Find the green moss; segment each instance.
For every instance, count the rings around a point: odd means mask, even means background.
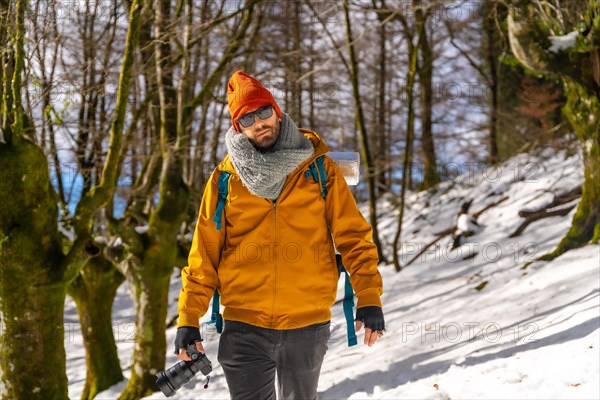
[[[2,380],[5,387],[4,399],[67,399],[66,359],[63,342],[64,338],[63,314],[65,294],[64,287],[55,286],[47,287],[35,287],[25,279],[20,281],[21,289],[10,295],[2,293],[2,310],[4,317],[0,358],[2,363]]]
[[[598,225],[598,200],[595,201],[596,204],[590,204],[589,196],[585,196],[586,191],[584,183],[584,193],[572,221],[572,225],[569,231],[556,248],[550,253],[541,257],[540,260],[546,261],[550,261],[570,250],[580,247],[594,241],[594,237],[597,237]]]
[[[124,390],[119,396],[118,400],[138,400],[144,397],[149,396],[153,394],[154,390],[150,388],[144,387],[142,378],[136,374],[132,372],[131,377],[127,386]]]
[[[2,162],[0,199],[3,209],[0,218],[1,257],[0,274],[0,307],[5,323],[5,328],[2,332],[1,343],[2,382],[6,389],[6,398],[41,399],[53,398],[58,399],[67,398],[67,382],[65,364],[63,315],[65,294],[65,287],[59,283],[64,271],[62,265],[63,255],[56,222],[58,212],[56,195],[50,183],[46,158],[40,149],[26,138],[14,137],[12,146],[0,148]]]
[[[529,261],[525,263],[520,269],[524,270],[528,268],[531,264],[535,262],[536,261]]]
[[[168,298],[169,284],[172,268],[165,268],[165,265],[172,265],[177,245],[173,239],[172,244],[163,246],[158,252],[146,252],[140,263],[144,267],[136,277],[129,276],[130,282],[136,289],[136,309],[138,310],[136,320],[136,345],[134,353],[132,370],[130,379],[119,400],[132,400],[148,395],[157,390],[155,373],[159,370],[164,370],[165,366],[166,342],[165,336]]]
[[[595,228],[594,231],[594,235],[591,241],[592,244],[598,244],[600,240],[600,222],[598,223],[597,223]]]
[[[598,99],[590,89],[565,78],[565,91],[568,101],[564,108],[565,113],[574,128],[579,141],[583,155],[584,169],[584,180],[580,202],[573,218],[571,228],[554,251],[539,259],[547,261],[554,259],[567,251],[598,240],[598,226],[600,219],[600,146],[598,142],[600,127],[600,105]]]
[[[123,379],[113,332],[111,312],[113,303],[117,289],[124,280],[123,275],[118,272],[111,263],[102,257],[94,257],[86,264],[78,278],[73,281],[69,288],[69,294],[75,299],[83,334],[84,344],[86,351],[86,364],[87,368],[85,386],[81,396],[82,400],[91,400],[101,391],[105,390]]]

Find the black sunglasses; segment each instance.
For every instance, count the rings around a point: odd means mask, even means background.
[[[247,113],[237,119],[237,123],[241,125],[243,128],[247,128],[253,125],[255,120],[255,115],[259,117],[260,119],[264,120],[270,118],[273,114],[273,105],[266,105],[252,112]]]

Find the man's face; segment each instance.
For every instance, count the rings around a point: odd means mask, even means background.
[[[241,132],[259,151],[268,151],[276,143],[280,130],[280,122],[279,118],[271,106],[269,106],[271,110],[271,116],[263,120],[260,116],[261,112],[256,113],[256,109],[249,113],[237,119]],[[254,120],[251,126],[244,127],[239,121],[244,117],[254,113],[252,116]],[[261,111],[262,107],[257,110]]]

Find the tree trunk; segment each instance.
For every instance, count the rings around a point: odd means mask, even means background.
[[[8,81],[4,79],[4,68],[7,52],[2,52],[0,55],[0,110],[3,110],[4,94],[4,84]],[[0,26],[5,27],[9,27],[8,18],[8,10],[5,4],[4,5],[5,0],[0,0]],[[7,43],[7,29],[0,29],[0,47],[4,48]],[[3,127],[3,123],[4,115],[0,119],[0,133],[2,133]]]
[[[130,378],[126,388],[120,395],[119,400],[136,400],[149,395],[158,390],[156,383],[156,373],[165,368],[166,346],[166,340],[165,336],[168,301],[169,283],[176,246],[174,241],[170,246],[166,243],[162,249],[155,246],[148,250],[140,263],[144,265],[143,270],[136,270],[137,280],[128,275],[128,281],[135,294],[136,318],[136,331],[134,352]],[[173,257],[167,256],[173,253]]]
[[[121,146],[122,127],[129,85],[132,49],[136,47],[137,33],[135,16],[139,14],[136,0],[133,3],[119,85],[119,92],[111,133],[110,147],[101,183],[83,198],[77,208],[77,214],[73,221],[77,237],[65,255],[63,251],[63,237],[57,230],[58,200],[50,181],[46,154],[23,133],[30,124],[23,119],[21,78],[24,55],[25,15],[26,1],[20,0],[16,3],[16,29],[7,36],[14,45],[14,54],[5,55],[5,65],[15,65],[12,78],[4,71],[2,84],[5,89],[3,103],[6,108],[4,122],[11,121],[9,141],[0,144],[0,156],[3,172],[0,178],[0,260],[0,312],[3,328],[0,332],[0,362],[2,366],[2,397],[8,399],[66,399],[68,395],[65,362],[63,313],[67,285],[76,277],[95,249],[88,240],[94,214],[112,198],[116,181],[117,161]],[[2,1],[0,10],[4,12],[7,3]],[[14,101],[7,100],[7,87]],[[7,133],[3,124],[3,134]]]
[[[92,400],[97,394],[124,379],[122,372],[112,329],[112,307],[117,289],[124,280],[123,276],[109,261],[102,257],[97,257],[90,260],[83,269],[82,274],[70,285],[68,293],[73,297],[77,305],[86,354],[86,380],[81,400]]]
[[[295,53],[294,60],[294,71],[295,75],[294,80],[297,115],[298,126],[305,126],[306,122],[304,116],[303,103],[304,105],[302,84],[299,79],[303,74],[303,63],[302,65],[303,58],[302,56],[303,52],[302,45],[305,40],[302,27],[303,24],[301,7],[303,2],[297,1],[294,2],[294,36],[293,40]]]
[[[508,26],[511,49],[519,61],[527,67],[544,74],[558,78],[562,81],[567,102],[563,110],[574,129],[582,150],[584,167],[584,182],[582,188],[582,195],[570,229],[554,251],[540,258],[544,260],[551,260],[571,249],[593,242],[597,242],[600,236],[600,108],[598,97],[600,90],[600,51],[590,43],[586,44],[590,50],[583,52],[571,49],[554,53],[544,49],[536,40],[545,33],[534,30],[541,28],[530,17],[524,21],[515,21],[511,13],[508,19]],[[584,41],[592,41],[600,35],[600,20],[595,3],[589,3],[591,19],[590,32],[579,37]]]
[[[484,4],[484,22],[485,36],[487,41],[486,58],[489,70],[489,91],[491,95],[490,116],[489,146],[488,163],[492,165],[496,164],[499,160],[497,132],[498,108],[499,107],[498,94],[498,75],[496,65],[499,55],[496,50],[497,46],[497,38],[495,22],[495,9],[496,5],[494,1],[490,0],[486,0]]]
[[[388,173],[390,166],[387,162],[389,158],[390,147],[388,141],[386,118],[386,93],[387,71],[386,65],[388,61],[388,55],[386,50],[387,34],[386,23],[384,23],[384,16],[380,14],[379,19],[380,24],[379,31],[379,35],[378,86],[377,109],[377,115],[376,119],[379,154],[377,165],[378,165],[378,182],[377,186],[379,196],[390,190],[388,183]]]
[[[399,247],[403,224],[403,218],[405,206],[405,196],[406,190],[409,185],[410,170],[409,168],[411,157],[414,132],[414,121],[415,117],[414,108],[414,90],[415,78],[417,71],[417,65],[419,46],[423,33],[424,25],[421,25],[418,35],[417,45],[412,45],[413,38],[407,33],[407,39],[409,54],[409,64],[407,74],[406,95],[407,93],[407,113],[406,144],[404,152],[400,201],[397,232],[394,237],[392,249],[393,257],[393,261],[396,272],[400,272],[402,268],[400,262],[399,255],[400,251]]]
[[[189,117],[189,113],[180,110],[178,119],[178,97],[173,81],[172,57],[170,37],[165,27],[171,22],[170,13],[170,0],[160,0],[152,4],[152,0],[146,0],[145,10],[154,10],[155,35],[154,56],[156,68],[156,82],[160,108],[160,137],[162,160],[159,188],[160,203],[150,216],[146,240],[141,240],[130,225],[126,242],[131,245],[133,239],[142,246],[136,247],[139,251],[126,272],[126,278],[135,295],[136,309],[136,334],[131,375],[127,385],[119,399],[124,400],[133,400],[149,395],[158,389],[156,382],[156,372],[164,369],[166,348],[165,336],[169,281],[170,274],[175,263],[177,234],[182,218],[186,214],[189,191],[183,180],[183,172],[182,149],[179,145],[183,135],[182,127],[187,125],[183,118]]]
[[[40,261],[29,260],[28,269],[24,269],[19,261],[6,259],[6,250],[10,251],[11,244],[18,246],[17,233],[12,231],[9,243],[4,243],[2,254],[5,262],[2,268],[2,284],[0,284],[0,293],[2,300],[3,327],[0,356],[3,371],[2,382],[5,387],[2,393],[2,399],[68,399],[67,391],[66,358],[64,347],[64,329],[63,318],[65,294],[65,286],[58,284],[44,284],[37,286],[31,274],[48,266]],[[21,243],[30,240],[32,232],[24,232]],[[41,243],[42,237],[37,236]]]
[[[2,111],[1,119],[2,138],[7,145],[11,145],[13,138],[13,125],[17,116],[17,112],[13,112],[13,109],[17,109],[19,114],[23,110],[18,110],[18,106],[13,108],[14,97],[13,92],[15,85],[18,86],[19,95],[21,92],[21,85],[14,82],[15,73],[15,69],[18,69],[17,54],[17,47],[23,46],[23,39],[17,42],[16,37],[24,33],[14,25],[17,25],[13,20],[15,14],[13,1],[2,1],[0,11],[2,19],[5,24],[7,33],[1,44],[3,50],[0,54],[0,61],[2,64],[2,94],[3,92],[1,112]],[[19,27],[24,30],[24,11],[20,10],[23,14]],[[23,7],[23,3],[18,1],[19,10]],[[15,43],[14,47],[12,44],[13,40]],[[22,134],[21,131],[16,134]],[[20,79],[20,72],[18,74]]]
[[[119,400],[133,400],[150,394],[159,389],[156,385],[156,372],[165,368],[166,341],[165,337],[169,284],[171,273],[176,262],[178,249],[177,242],[177,233],[187,213],[189,190],[183,180],[183,168],[180,151],[168,150],[163,157],[163,163],[160,186],[160,202],[150,217],[149,226],[141,257],[134,259],[126,277],[135,294],[136,306],[136,338],[130,379]]]
[[[1,177],[0,202],[3,206],[0,219],[0,314],[0,361],[2,368],[2,399],[67,399],[67,380],[65,368],[64,331],[63,319],[65,292],[65,285],[59,281],[64,271],[60,266],[62,255],[56,220],[58,212],[55,192],[50,183],[46,158],[39,147],[28,140],[15,135],[11,146],[0,145],[0,156],[3,173]]]
[[[215,124],[212,134],[212,140],[211,140],[209,153],[210,155],[209,159],[212,165],[217,165],[219,161],[218,158],[219,137],[221,133],[220,125]],[[227,106],[224,102],[220,107],[218,111],[219,112],[215,111],[215,120],[222,120],[227,112],[226,113]]]
[[[245,34],[251,22],[253,8],[259,1],[249,0],[239,29],[231,40],[217,66],[204,83],[202,89],[193,99],[179,102],[188,106],[187,112],[183,112],[178,123],[177,116],[177,94],[173,86],[172,66],[169,61],[172,57],[167,28],[172,23],[168,13],[170,0],[161,0],[154,5],[155,19],[155,36],[159,41],[155,46],[156,77],[160,108],[160,130],[162,161],[159,188],[159,203],[149,217],[149,228],[143,239],[133,230],[133,226],[121,226],[123,240],[130,245],[135,256],[125,277],[135,293],[136,305],[136,339],[131,376],[126,388],[120,396],[120,400],[138,399],[158,390],[156,383],[156,372],[165,368],[166,343],[165,338],[169,281],[178,254],[177,237],[180,227],[187,215],[189,190],[183,179],[183,157],[187,140],[184,136],[186,126],[194,108],[203,104],[212,89],[212,85],[220,80],[228,63],[240,49]],[[152,8],[152,0],[147,0],[146,7]]]
[[[428,14],[423,11],[420,0],[414,0],[416,24],[417,31],[423,31],[419,43],[419,50],[421,54],[422,63],[418,71],[420,87],[421,123],[421,143],[424,165],[424,174],[420,189],[424,190],[434,186],[441,181],[436,166],[437,158],[435,152],[434,142],[432,130],[432,118],[433,96],[432,82],[433,68],[433,61],[432,50],[427,35],[426,23]]]
[[[361,99],[359,88],[358,69],[358,65],[354,51],[353,38],[349,13],[348,4],[346,0],[343,1],[346,26],[346,41],[348,49],[350,61],[350,71],[355,107],[356,124],[359,132],[361,141],[362,157],[364,161],[367,172],[367,179],[369,195],[369,217],[373,232],[373,243],[377,246],[379,261],[385,263],[385,258],[383,253],[378,231],[378,224],[376,204],[377,200],[375,190],[376,184],[375,171],[372,160],[369,145],[369,137],[367,133]]]
[[[47,159],[39,147],[25,136],[23,130],[23,110],[20,102],[22,94],[21,80],[24,58],[25,13],[26,1],[20,0],[13,5],[16,16],[14,26],[10,27],[4,41],[11,43],[12,52],[3,52],[4,72],[2,77],[3,93],[3,132],[5,143],[0,142],[0,205],[0,323],[0,363],[2,371],[1,382],[3,387],[1,395],[3,399],[67,399],[67,382],[65,362],[63,313],[64,309],[65,285],[61,281],[64,271],[62,248],[59,240],[56,221],[58,213],[56,194],[50,183]],[[9,2],[1,2],[0,7],[0,18],[8,17]],[[10,48],[8,43],[0,43],[2,47]],[[14,69],[9,76],[10,65]]]
[[[308,78],[309,81],[308,86],[308,94],[309,98],[308,111],[308,123],[307,127],[312,130],[316,129],[315,110],[315,95],[319,93],[315,93],[315,74],[311,73]],[[310,29],[309,51],[312,55],[314,51],[313,44],[315,39],[314,30]],[[315,65],[315,57],[308,57],[308,71],[314,71]]]
[[[177,234],[186,214],[189,191],[183,180],[183,168],[180,156],[167,151],[163,162],[159,204],[150,217],[149,227],[140,256],[132,259],[126,273],[126,277],[135,295],[136,309],[136,335],[131,376],[127,386],[121,395],[120,400],[138,399],[158,390],[156,383],[156,372],[165,368],[166,341],[165,336],[170,276],[177,259]],[[132,240],[124,240],[130,244]]]
[[[564,111],[575,131],[582,148],[584,169],[584,180],[582,188],[582,195],[572,222],[571,228],[554,251],[541,258],[545,260],[551,260],[571,249],[587,244],[591,241],[597,243],[600,237],[600,106],[597,94],[578,83],[565,78],[564,85],[567,102]]]

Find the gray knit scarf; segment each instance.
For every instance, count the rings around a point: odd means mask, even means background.
[[[256,149],[242,133],[236,131],[233,127],[228,130],[225,137],[227,150],[234,167],[240,177],[242,182],[252,194],[271,200],[276,200],[282,191],[285,180],[290,173],[304,161],[314,154],[314,148],[310,140],[305,137],[287,114],[283,114],[278,140],[268,152],[262,152]]]

